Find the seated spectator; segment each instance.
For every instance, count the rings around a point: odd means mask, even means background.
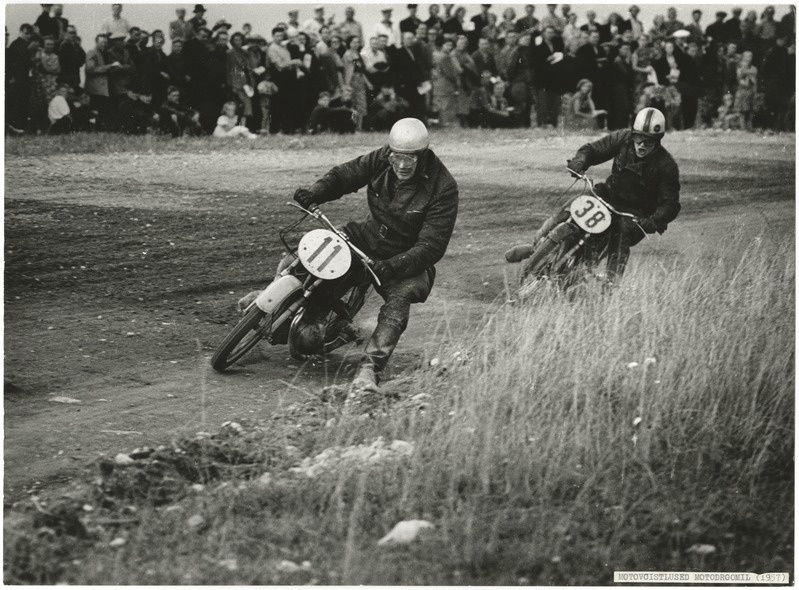
[[[488,98],[488,102],[484,104],[483,118],[489,129],[517,127],[517,115],[514,107],[509,106],[508,101],[505,96],[507,85],[501,79],[497,79],[494,83],[491,93]]]
[[[70,94],[69,101],[71,112],[73,131],[94,131],[97,129],[99,116],[98,111],[92,108],[90,96],[79,87],[77,90]]]
[[[47,113],[50,124],[48,133],[52,135],[63,134],[67,134],[72,132],[72,120],[70,108],[67,99],[70,88],[68,84],[59,84],[56,89],[55,93],[48,106]]]
[[[599,130],[598,116],[605,115],[606,111],[602,109],[596,109],[592,96],[593,85],[591,81],[587,79],[583,79],[578,82],[576,91],[569,101],[569,105],[566,112],[565,123],[566,129],[576,131],[584,132],[589,131],[593,132]]]
[[[354,133],[356,128],[356,123],[353,117],[358,114],[352,109],[345,106],[331,106],[331,100],[328,92],[321,92],[318,97],[317,105],[313,110],[310,117],[309,126],[310,132],[314,134],[326,131],[330,131],[338,133]]]
[[[174,137],[180,137],[187,133],[191,135],[199,135],[201,132],[201,126],[198,112],[181,104],[181,93],[179,89],[175,87],[169,87],[167,91],[167,99],[160,107],[158,112],[159,118],[159,126],[162,131],[168,132]]]
[[[257,135],[250,132],[248,128],[241,124],[240,117],[237,116],[236,109],[236,102],[230,101],[223,104],[222,112],[217,121],[216,127],[213,133],[214,137],[222,138],[229,137],[245,137],[253,140]]]
[[[388,130],[399,120],[407,116],[409,105],[405,99],[396,95],[393,86],[389,85],[385,85],[380,89],[380,93],[376,96],[369,108],[368,123],[368,127],[377,131],[383,131]]]
[[[717,110],[717,117],[713,124],[713,129],[729,130],[740,129],[744,129],[744,121],[741,113],[737,112],[734,105],[734,96],[728,93],[723,96],[721,105]]]
[[[123,133],[137,135],[145,134],[158,123],[159,117],[151,104],[152,100],[150,96],[127,90],[125,94],[121,99],[118,106],[118,113],[120,129]]]

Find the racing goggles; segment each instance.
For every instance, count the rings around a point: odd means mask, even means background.
[[[409,167],[415,164],[418,160],[418,156],[415,154],[407,154],[397,153],[391,152],[388,158],[389,161],[392,166],[398,166],[402,168]]]
[[[655,139],[638,136],[633,136],[633,142],[636,146],[644,148],[654,148],[657,144],[657,140]]]

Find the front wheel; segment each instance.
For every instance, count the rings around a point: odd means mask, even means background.
[[[255,305],[253,304],[234,328],[217,348],[212,357],[211,364],[216,371],[223,372],[239,360],[257,344],[270,331],[270,327],[265,325],[271,318],[271,314],[267,321],[267,314]]]

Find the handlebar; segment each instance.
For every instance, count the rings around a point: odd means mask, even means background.
[[[316,203],[312,203],[309,209],[307,209],[294,202],[287,202],[287,204],[304,212],[314,218],[344,241],[355,254],[363,261],[366,268],[377,286],[381,286],[381,282],[372,269],[374,262],[370,257],[353,244],[347,235],[342,231],[335,227],[333,223],[327,218]]]
[[[567,171],[579,180],[583,180],[591,191],[592,195],[605,205],[613,213],[620,216],[629,218],[635,222],[638,226],[638,217],[633,214],[619,211],[596,193],[593,179],[582,173],[576,171],[567,167]]]

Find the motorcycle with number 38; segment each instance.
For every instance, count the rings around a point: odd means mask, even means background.
[[[524,262],[521,273],[519,295],[526,296],[542,281],[551,282],[564,292],[587,276],[593,276],[598,264],[607,258],[609,232],[614,216],[627,217],[638,225],[638,218],[633,214],[617,210],[596,192],[593,180],[584,174],[567,169],[576,180],[582,180],[584,184],[581,194],[571,200],[565,213],[566,219],[555,225],[536,244],[517,246],[506,252],[506,261],[511,262]]]
[[[264,340],[274,345],[287,343],[291,357],[301,360],[314,355],[325,354],[360,338],[351,323],[362,306],[372,286],[380,287],[380,281],[371,269],[373,261],[353,244],[345,232],[335,227],[316,205],[308,210],[293,203],[287,203],[305,213],[300,220],[280,231],[279,237],[287,252],[280,264],[275,279],[246,305],[240,320],[215,350],[211,362],[213,368],[221,373],[242,359],[259,341]],[[324,227],[305,232],[296,247],[289,246],[285,237],[310,216]]]

